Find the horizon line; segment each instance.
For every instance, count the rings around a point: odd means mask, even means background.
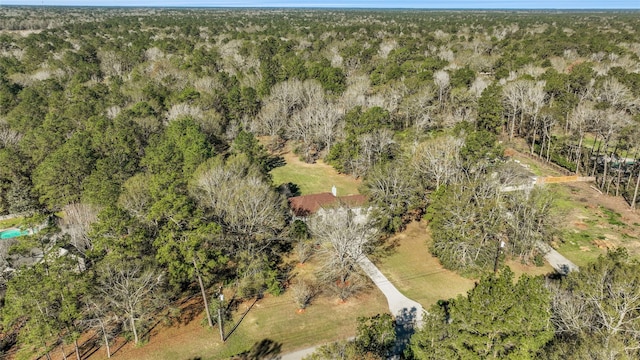
[[[351,6],[347,7],[325,6],[320,5],[316,6],[240,6],[227,5],[225,6],[189,5],[173,5],[169,6],[155,5],[59,5],[43,4],[39,5],[13,4],[0,4],[0,7],[11,7],[62,8],[102,8],[115,9],[119,8],[140,9],[275,9],[289,9],[310,10],[314,9],[331,10],[424,10],[431,11],[435,10],[442,11],[452,10],[457,11],[640,11],[640,7],[620,8],[591,7],[581,8],[555,8],[497,7],[494,8],[454,7],[367,7]]]

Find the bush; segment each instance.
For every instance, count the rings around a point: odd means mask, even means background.
[[[292,296],[295,302],[299,309],[305,309],[309,305],[311,301],[317,294],[317,286],[313,283],[309,281],[305,280],[300,280],[291,286]]]

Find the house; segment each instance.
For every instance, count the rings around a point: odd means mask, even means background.
[[[296,218],[305,218],[330,208],[345,205],[351,208],[358,213],[360,208],[368,201],[367,197],[363,195],[357,195],[337,196],[336,188],[334,185],[331,192],[326,192],[293,197],[289,198],[289,206]]]

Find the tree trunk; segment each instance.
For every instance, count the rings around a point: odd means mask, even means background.
[[[129,317],[130,325],[132,329],[134,336],[134,343],[137,345],[139,341],[139,340],[135,323],[133,312],[129,315]]]
[[[103,323],[102,319],[98,319],[100,324],[101,330],[103,334],[103,338],[105,345],[107,353],[107,358],[110,358],[111,356],[110,347],[108,338],[105,326],[104,325],[104,321]]]
[[[534,155],[534,148],[536,139],[537,129],[536,124],[537,126],[537,116],[534,116],[533,119],[533,123],[532,128],[533,126],[533,131],[531,141],[531,155]]]
[[[510,141],[514,140],[513,139],[515,126],[515,119],[516,117],[514,112],[511,122],[509,140]]]
[[[551,140],[551,136],[549,136],[548,139],[547,147],[546,162],[549,163],[550,159],[550,154]]]
[[[199,272],[197,264],[195,257],[191,260],[193,260],[193,264],[196,271],[196,274],[200,288],[205,308],[206,315],[209,327],[213,327],[213,324],[210,312],[206,294],[202,278]]]
[[[524,111],[521,111],[520,116],[518,127],[518,135],[520,135],[522,130],[524,119]]]
[[[636,201],[638,193],[638,190],[640,186],[640,170],[639,170],[636,183],[634,194],[632,201],[631,207],[635,210],[636,208]]]
[[[613,183],[614,178],[612,177],[611,177],[608,182],[607,185],[606,194],[609,195],[610,188],[612,183]]]
[[[606,184],[608,168],[608,161],[607,157],[608,143],[605,147],[605,148],[604,167],[601,188],[604,189],[605,184]]]
[[[636,166],[637,160],[637,155],[638,150],[637,149],[632,158],[635,164],[631,165],[631,169],[629,172],[629,177],[627,181],[626,180],[625,191],[629,190],[630,185],[631,187],[632,179],[632,173],[634,169],[632,169]]]
[[[540,159],[543,159],[543,154],[545,142],[545,139],[547,139],[547,144],[549,140],[547,134],[546,136],[546,131],[541,134],[542,139],[539,153],[538,155]]]
[[[79,347],[77,339],[74,339],[74,346],[77,360],[81,360],[80,352],[79,351]]]
[[[622,164],[624,164],[626,169],[626,159],[628,155],[628,150],[624,157],[622,162],[619,161],[618,168],[618,175],[616,185],[616,191],[615,196],[619,196],[619,191],[621,179],[622,172],[623,168],[622,169]]]
[[[578,175],[579,173],[579,169],[581,157],[581,151],[584,134],[581,134],[578,146],[577,152],[576,167],[575,174]]]
[[[600,142],[598,145],[597,151],[596,153],[595,160],[593,165],[592,172],[591,176],[595,176],[596,171],[597,163],[600,153],[600,148],[602,144],[602,141],[600,141]],[[595,141],[594,144],[595,146]],[[597,141],[597,138],[596,139]]]

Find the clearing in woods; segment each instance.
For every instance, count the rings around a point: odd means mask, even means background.
[[[180,321],[175,321],[171,324],[160,322],[150,333],[147,343],[137,347],[131,342],[125,344],[123,338],[118,338],[110,347],[115,354],[112,359],[165,360],[184,359],[200,359],[204,360],[225,359],[247,350],[255,343],[265,339],[281,344],[281,353],[287,353],[307,347],[354,336],[358,317],[363,316],[371,316],[388,311],[386,300],[382,293],[372,286],[369,290],[342,303],[338,302],[336,297],[329,295],[319,295],[304,312],[299,313],[289,291],[278,297],[267,295],[254,304],[250,301],[240,302],[232,313],[233,318],[225,322],[225,333],[229,333],[232,327],[246,311],[246,316],[224,344],[220,340],[218,328],[209,329],[203,320],[202,303],[197,295],[179,308],[183,309]],[[106,359],[105,347],[102,347],[83,359],[91,360]],[[62,359],[60,351],[56,350],[53,355],[54,360]],[[69,345],[66,350],[67,356],[72,356],[73,348]],[[305,271],[311,271],[312,264],[305,264]]]
[[[594,190],[593,183],[583,182],[572,182],[545,185],[553,192],[557,222],[556,229],[558,234],[552,244],[561,254],[579,266],[584,266],[608,250],[622,246],[628,249],[630,255],[636,257],[640,256],[640,215],[638,210],[632,211],[629,205],[622,197],[610,196]],[[512,157],[531,169],[539,176],[557,176],[562,175],[557,169],[541,161],[516,152]]]
[[[296,155],[289,151],[281,155],[286,162],[286,165],[276,168],[271,171],[274,185],[278,185],[290,182],[295,184],[299,187],[300,195],[312,194],[326,192],[330,192],[333,185],[336,185],[338,196],[355,194],[359,194],[359,188],[362,182],[361,180],[355,179],[351,176],[338,173],[332,166],[325,164],[322,160],[318,160],[313,164],[309,164],[302,161]]]
[[[420,303],[426,309],[441,299],[447,299],[464,293],[473,287],[474,282],[442,267],[438,259],[431,255],[428,249],[431,238],[429,230],[423,220],[422,221],[410,223],[404,231],[396,235],[389,240],[391,248],[388,254],[373,260],[384,275],[406,296]]]

